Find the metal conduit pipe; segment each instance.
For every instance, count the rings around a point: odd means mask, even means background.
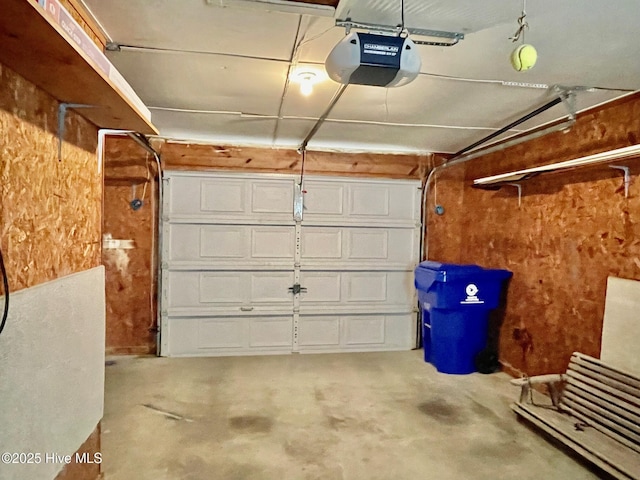
[[[161,303],[162,281],[162,272],[161,268],[160,255],[162,251],[163,240],[162,229],[163,198],[163,176],[161,162],[158,154],[154,149],[153,157],[157,165],[158,185],[158,203],[157,212],[158,210],[157,223],[153,225],[157,236],[157,245],[155,248],[156,274],[156,313],[155,317],[156,323],[156,352],[159,356],[160,348]],[[155,216],[152,211],[152,218],[155,218]]]
[[[160,317],[161,305],[161,285],[162,277],[160,257],[163,241],[161,223],[162,225],[163,191],[163,175],[160,158],[158,153],[150,144],[148,140],[144,135],[134,132],[129,132],[126,134],[145,150],[152,155],[157,167],[158,189],[158,220],[156,223],[154,211],[151,214],[152,222],[151,271],[153,271],[153,264],[156,263],[156,282],[157,286],[156,290],[157,294],[156,299],[156,317],[155,319],[157,327],[156,333],[157,337],[156,345],[158,355],[160,348],[160,325],[161,321]],[[157,234],[157,247],[155,244],[155,238]]]
[[[500,151],[527,141],[536,139],[551,133],[568,130],[575,124],[576,120],[575,116],[572,112],[566,120],[558,124],[506,141],[485,149],[481,149],[472,153],[452,160],[436,167],[431,170],[424,185],[423,194],[423,201],[422,208],[424,215],[422,226],[422,247],[421,260],[428,260],[428,245],[427,228],[429,211],[427,207],[430,183],[437,173],[455,165],[461,164],[481,156]]]

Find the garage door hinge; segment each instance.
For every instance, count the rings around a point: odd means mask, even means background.
[[[288,288],[288,290],[294,294],[298,294],[302,292],[307,292],[307,288],[306,287],[302,287],[298,282],[291,287]]]

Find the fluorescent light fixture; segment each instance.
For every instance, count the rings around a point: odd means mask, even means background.
[[[206,4],[213,6],[268,11],[272,11],[302,15],[322,16],[327,17],[333,17],[335,13],[335,8],[325,5],[319,5],[283,0],[205,0]]]

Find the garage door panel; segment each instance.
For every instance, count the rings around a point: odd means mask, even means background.
[[[199,275],[199,283],[197,304],[220,303],[224,303],[241,304],[245,301],[243,287],[244,280],[241,275],[235,272],[223,273],[204,273]],[[184,291],[185,285],[176,286],[174,283],[174,288],[178,289],[177,293],[172,292],[172,296],[176,299],[189,300],[189,292]],[[196,302],[189,302],[187,306],[196,304]]]
[[[301,294],[300,297],[301,304],[317,304],[319,305],[328,303],[335,304],[340,304],[342,300],[342,272],[301,272],[300,277],[301,285],[307,290]]]
[[[352,261],[370,260],[375,261],[378,265],[382,262],[401,263],[405,264],[407,268],[412,268],[415,253],[414,249],[415,231],[408,229],[388,229],[384,230],[359,228],[348,228],[345,236],[346,250],[349,253],[345,260]]]
[[[295,229],[288,227],[251,227],[251,258],[272,259],[289,259],[293,261],[295,253]]]
[[[196,344],[198,349],[209,348],[239,348],[243,347],[245,340],[244,322],[231,318],[213,318],[211,319],[198,319],[198,335]]]
[[[168,336],[162,340],[165,342],[164,355],[177,356],[209,356],[275,354],[290,353],[292,349],[293,318],[289,315],[272,315],[259,317],[229,317],[225,316],[211,317],[171,317],[167,326]]]
[[[414,299],[413,286],[413,272],[390,272],[374,271],[372,272],[350,272],[345,274],[345,298],[346,302],[351,303],[383,304],[404,306],[411,305]]]
[[[386,265],[395,268],[412,269],[415,264],[416,235],[414,229],[392,229],[341,227],[302,227],[301,238],[302,247],[301,260],[306,265],[329,265],[333,268],[339,269],[357,265],[361,266],[372,265],[378,268]]]
[[[387,287],[389,278],[387,273],[381,272],[367,272],[360,274],[354,274],[348,275],[347,290],[346,300],[349,302],[385,302],[389,301]]]
[[[295,240],[295,228],[291,226],[227,225],[209,225],[171,224],[168,230],[167,254],[170,265],[179,264],[199,264],[206,266],[225,264],[235,266],[253,263],[264,267],[274,263],[293,267]]]
[[[218,227],[198,227],[200,232],[199,249],[201,258],[233,258],[242,259],[245,257],[246,241],[246,237],[249,232],[247,228],[237,227],[222,228]],[[181,232],[177,233],[179,242],[182,240],[179,236]],[[184,252],[188,255],[191,252]]]
[[[301,353],[351,351],[381,351],[410,349],[413,344],[413,338],[414,318],[412,314],[392,314],[334,315],[319,314],[315,315],[301,315],[299,323],[299,348]]]
[[[300,307],[299,311],[301,315],[320,315],[324,314],[329,315],[347,315],[351,314],[358,315],[381,314],[390,314],[390,315],[414,313],[417,308],[406,305],[402,305],[370,304],[372,303],[364,304],[353,303],[348,305],[336,305],[326,304],[321,306],[315,305],[304,305]]]
[[[231,227],[219,226],[209,226],[181,224],[169,225],[168,245],[169,261],[204,261],[227,260],[231,259],[242,260],[248,259],[247,250],[248,237],[251,232],[246,226]]]
[[[287,272],[273,271],[249,272],[245,271],[207,271],[203,272],[193,271],[170,271],[165,276],[167,308],[213,308],[228,309],[232,307],[253,307],[270,306],[284,309],[291,308],[293,304],[293,297],[288,288],[294,284],[294,271]]]
[[[417,182],[410,182],[387,180],[367,180],[358,181],[342,179],[321,179],[317,177],[312,177],[305,180],[304,213],[304,222],[308,224],[373,225],[384,227],[415,227],[419,218],[420,204],[420,191]]]
[[[344,341],[346,345],[384,345],[385,341],[385,329],[386,317],[382,316],[350,316],[343,319],[344,325]]]
[[[388,218],[390,211],[390,187],[385,187],[366,185],[360,186],[351,186],[350,191],[350,201],[349,216],[382,217]]]
[[[251,186],[252,190],[251,201],[251,213],[268,214],[287,214],[291,215],[293,210],[293,193],[292,182],[279,180],[281,181],[254,181]]]
[[[285,304],[292,305],[293,301],[293,296],[289,290],[292,286],[294,282],[294,276],[293,272],[255,272],[250,274],[250,296],[249,301],[251,305]]]
[[[290,177],[275,178],[267,178],[256,176],[243,176],[223,175],[215,176],[170,172],[167,177],[169,182],[168,194],[165,200],[164,213],[171,221],[185,220],[222,223],[242,221],[248,223],[265,220],[276,223],[283,222],[293,225],[293,193],[294,179]]]
[[[308,180],[305,183],[306,194],[304,196],[304,214],[306,218],[317,216],[342,217],[344,213],[345,193],[346,186],[333,183],[329,184],[318,181]]]
[[[290,349],[292,345],[292,316],[272,316],[270,317],[242,317],[238,318],[226,317],[199,319],[198,324],[198,349],[254,349],[258,351],[264,348],[285,348]]]
[[[244,214],[247,208],[246,202],[247,198],[246,191],[247,184],[242,181],[229,181],[225,182],[200,180],[199,184],[200,190],[200,210],[192,210],[193,206],[189,204],[183,208],[186,213],[236,214]],[[185,195],[185,199],[188,199],[189,195]]]
[[[347,243],[348,251],[346,259],[355,259],[359,260],[363,259],[370,260],[389,260],[389,230],[382,230],[364,229],[362,230],[351,230],[347,232]]]
[[[301,317],[299,323],[299,346],[303,348],[306,346],[332,346],[338,348],[340,345],[340,317],[316,316],[309,316],[307,317]]]
[[[206,273],[179,271],[166,273],[163,280],[165,289],[166,303],[167,308],[191,307],[196,306],[209,306],[213,303],[220,304],[233,304],[240,305],[244,302],[243,283],[242,273],[230,272]]]
[[[358,271],[350,272],[346,271],[336,272],[312,271],[302,271],[300,275],[301,285],[307,289],[300,296],[301,307],[308,308],[334,306],[343,306],[349,308],[356,306],[361,306],[373,311],[383,305],[394,307],[405,312],[414,302],[413,273],[409,271]]]
[[[343,257],[342,246],[342,231],[338,228],[304,228],[303,226],[301,244],[302,242],[301,255],[301,259],[335,259],[339,260]]]
[[[291,349],[293,342],[293,324],[291,316],[284,316],[282,317],[258,317],[249,319],[249,347],[253,348],[276,347],[284,347]]]

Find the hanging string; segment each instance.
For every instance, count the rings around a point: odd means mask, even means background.
[[[525,39],[525,32],[529,27],[528,23],[526,20],[526,0],[523,0],[523,7],[521,15],[517,21],[519,25],[518,29],[513,36],[508,38],[513,41],[511,42],[516,42],[521,39],[524,45]]]
[[[143,191],[142,195],[141,200],[144,201],[146,194],[147,186],[150,181],[149,159],[149,155],[147,152],[145,160],[146,174],[147,172],[146,180],[143,187]]]

